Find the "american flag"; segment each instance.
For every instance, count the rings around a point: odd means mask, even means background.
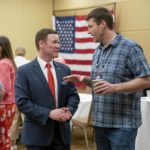
[[[85,16],[67,16],[63,17],[55,17],[55,28],[56,30],[59,34],[61,45],[60,52],[61,58],[62,56],[65,60],[67,65],[70,67],[73,74],[77,74],[90,76],[92,60],[92,57],[95,49],[97,45],[94,43],[93,39],[89,33],[88,35],[87,29],[88,31],[87,23],[85,20]]]

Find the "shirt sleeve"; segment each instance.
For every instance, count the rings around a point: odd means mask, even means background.
[[[142,48],[138,45],[135,45],[131,47],[130,52],[128,59],[127,64],[130,69],[132,73],[135,77],[142,77],[150,75],[150,69],[146,59],[143,52]]]

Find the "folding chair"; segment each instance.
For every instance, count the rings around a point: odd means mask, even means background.
[[[81,118],[77,119],[73,118],[72,121],[72,135],[73,133],[73,128],[76,126],[82,128],[84,132],[84,135],[86,144],[87,150],[89,150],[89,146],[88,141],[87,133],[86,129],[89,127],[92,128],[92,103],[91,101],[90,111],[89,109],[88,119],[86,118]]]

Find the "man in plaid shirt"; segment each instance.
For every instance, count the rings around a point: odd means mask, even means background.
[[[64,78],[65,81],[82,82],[89,86],[93,88],[93,125],[95,129],[95,134],[96,140],[97,150],[135,150],[135,141],[137,133],[138,127],[142,124],[141,120],[140,99],[142,95],[144,89],[150,87],[150,69],[144,55],[141,47],[135,42],[129,39],[125,38],[120,34],[115,34],[113,27],[113,20],[112,16],[109,11],[105,8],[100,7],[93,10],[89,13],[86,19],[88,23],[88,32],[94,37],[95,41],[100,43],[95,52],[93,56],[93,60],[91,78],[84,76],[78,75],[74,75],[68,76]],[[100,79],[97,83],[92,86],[92,80],[96,79]]]

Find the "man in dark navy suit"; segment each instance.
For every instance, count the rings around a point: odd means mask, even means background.
[[[38,31],[35,38],[35,42],[37,50],[37,55],[36,59],[27,64],[22,66],[18,68],[15,86],[16,98],[16,102],[19,110],[25,114],[25,118],[21,138],[22,143],[26,145],[27,150],[70,150],[71,134],[69,121],[77,109],[79,101],[79,97],[76,89],[73,83],[67,83],[63,81],[63,77],[70,75],[70,69],[65,65],[55,61],[53,59],[57,57],[59,52],[60,44],[59,37],[56,31],[49,29],[45,28]],[[49,79],[49,72],[51,72],[53,79]],[[53,90],[51,86],[53,80]],[[46,66],[50,66],[49,68]]]

